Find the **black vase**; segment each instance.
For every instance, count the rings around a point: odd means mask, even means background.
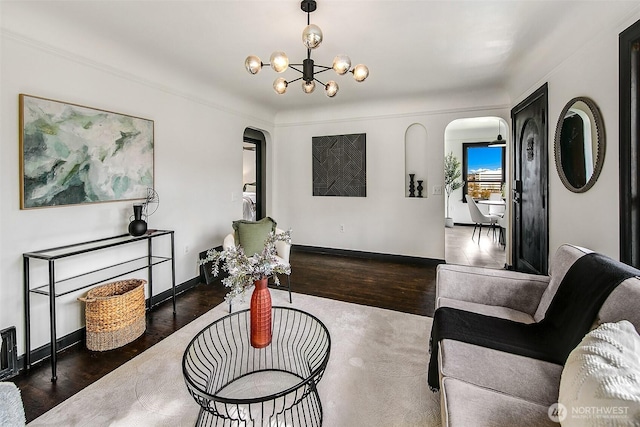
[[[417,188],[418,193],[417,197],[421,198],[423,197],[422,192],[424,188],[422,184],[423,182],[423,180],[417,180],[418,184],[416,190]]]
[[[130,235],[135,236],[140,236],[146,233],[147,229],[147,224],[142,218],[142,205],[133,205],[134,219],[130,223],[128,229]]]
[[[409,182],[409,197],[415,197],[415,184],[414,182],[415,174],[409,174],[410,181]]]

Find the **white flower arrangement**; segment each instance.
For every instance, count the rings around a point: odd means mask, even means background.
[[[244,253],[242,247],[238,246],[222,251],[211,249],[207,252],[206,257],[198,261],[201,266],[212,261],[212,275],[218,276],[220,269],[220,263],[224,262],[222,268],[230,274],[222,280],[222,284],[231,289],[224,299],[229,301],[240,295],[244,297],[246,288],[252,286],[256,280],[273,277],[275,285],[281,285],[277,274],[284,274],[289,275],[291,271],[290,265],[281,263],[276,255],[276,241],[282,241],[290,245],[291,241],[291,230],[280,233],[269,232],[263,251],[248,258]]]

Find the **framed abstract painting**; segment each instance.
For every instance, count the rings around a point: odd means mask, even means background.
[[[147,188],[154,186],[154,122],[150,120],[64,102],[27,95],[19,94],[20,132],[20,165],[21,209],[140,199],[146,196]]]
[[[359,134],[337,135],[330,136],[312,137],[312,152],[313,196],[366,197],[366,133]]]

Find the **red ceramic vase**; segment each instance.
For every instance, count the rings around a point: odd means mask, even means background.
[[[269,345],[272,339],[272,302],[270,292],[267,286],[268,278],[258,280],[254,281],[255,288],[251,297],[250,314],[251,325],[250,334],[251,345],[255,348],[263,348]]]

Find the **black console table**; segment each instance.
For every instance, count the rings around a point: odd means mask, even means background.
[[[153,308],[153,266],[167,262],[171,262],[172,274],[172,292],[173,312],[176,314],[174,230],[150,230],[144,235],[135,237],[127,234],[31,252],[23,254],[25,316],[25,369],[30,369],[31,363],[30,298],[32,293],[49,296],[50,331],[51,339],[50,352],[52,376],[51,381],[57,381],[57,350],[58,346],[56,328],[56,298],[109,281],[116,278],[138,271],[147,269],[148,274],[149,298],[147,302],[147,309]],[[72,276],[67,278],[56,280],[55,267],[55,262],[62,259],[147,240],[147,254],[142,256]],[[30,259],[48,261],[48,283],[31,289],[30,278]],[[153,255],[152,244],[153,239],[162,236],[169,236],[171,240],[171,256],[166,256]]]

